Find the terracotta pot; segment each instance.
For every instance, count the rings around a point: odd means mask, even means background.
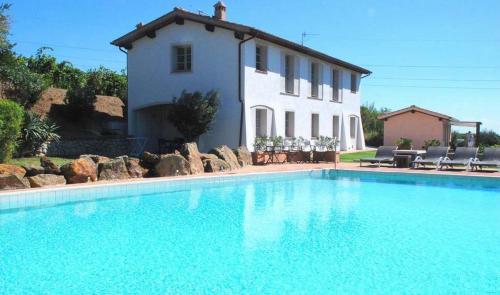
[[[303,160],[303,152],[299,151],[288,152],[288,162],[302,162]]]
[[[311,160],[311,152],[309,151],[301,151],[302,156],[302,160],[305,162],[310,162]]]
[[[265,165],[267,162],[269,158],[269,153],[267,152],[252,152],[252,159],[253,165]]]
[[[337,153],[334,151],[326,151],[324,157],[324,161],[329,162],[334,162],[339,163],[339,157],[340,153],[338,151]]]
[[[313,162],[316,162],[325,161],[325,153],[327,152],[319,151],[313,151]]]
[[[283,152],[276,152],[273,157],[274,157],[273,160],[274,163],[282,163],[286,162],[288,157],[287,158],[287,153]]]

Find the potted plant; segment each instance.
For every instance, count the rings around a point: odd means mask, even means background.
[[[266,150],[267,142],[269,137],[263,136],[260,137],[255,137],[254,144],[254,152],[250,153],[252,154],[252,159],[253,165],[263,165],[267,163],[269,158],[269,154]]]
[[[400,138],[400,139],[396,141],[396,145],[397,145],[399,150],[411,150],[412,148],[412,140],[407,138]]]
[[[336,147],[338,143],[336,138],[331,138],[327,137],[325,144],[326,151],[324,153],[324,161],[329,162],[334,162],[339,163],[339,152],[337,152]]]
[[[283,163],[287,161],[287,153],[284,151],[283,146],[284,140],[282,136],[276,136],[271,138],[271,141],[274,147],[273,152],[271,156],[273,156],[272,162],[274,162]]]
[[[320,136],[318,140],[317,139],[317,143],[316,147],[313,152],[313,160],[314,162],[327,161],[327,154],[331,155],[328,155],[328,159],[335,159],[335,154],[333,150],[332,138],[324,136]],[[332,151],[328,150],[331,149]]]
[[[289,147],[287,161],[290,162],[294,162],[298,163],[303,161],[303,157],[301,149],[301,145],[302,145],[304,140],[301,136],[297,139],[295,137],[291,139],[291,146]]]
[[[298,144],[302,159],[303,162],[310,162],[311,160],[311,155],[310,142],[305,140],[303,137],[299,137],[298,142]]]

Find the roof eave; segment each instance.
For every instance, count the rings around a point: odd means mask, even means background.
[[[149,32],[157,30],[174,22],[177,17],[204,24],[212,25],[226,29],[236,31],[254,36],[260,39],[268,41],[314,57],[330,63],[338,65],[360,73],[370,75],[372,72],[364,68],[355,65],[330,56],[310,48],[298,44],[274,35],[265,32],[251,27],[225,21],[222,21],[205,16],[198,15],[176,8],[174,10],[118,38],[111,42],[111,44],[120,47],[129,47],[136,40],[146,36]]]

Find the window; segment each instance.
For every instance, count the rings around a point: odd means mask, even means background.
[[[285,112],[285,137],[289,138],[293,138],[294,136],[294,112]]]
[[[311,81],[310,79],[311,85],[311,94],[310,92],[311,97],[318,97],[319,91],[319,65],[316,63],[311,63],[311,71],[310,75]]]
[[[267,49],[265,46],[257,45],[256,48],[256,66],[255,66],[257,71],[266,72],[267,72]]]
[[[332,137],[335,138],[340,139],[339,133],[340,127],[340,123],[339,116],[333,116],[333,124],[332,129],[333,127]]]
[[[176,72],[187,72],[191,71],[192,65],[192,53],[191,46],[189,45],[183,45],[181,46],[174,46],[173,49],[173,71]]]
[[[340,102],[339,95],[339,90],[340,80],[339,82],[340,75],[339,70],[333,69],[332,72],[332,101],[339,102]]]
[[[312,114],[311,119],[311,138],[317,139],[318,137],[319,139],[319,114]]]
[[[351,92],[353,93],[357,93],[358,89],[357,88],[358,86],[357,75],[353,73],[351,73]]]
[[[293,94],[294,92],[294,57],[290,55],[285,55],[285,65],[284,63],[285,69],[284,68],[285,76],[285,89],[286,93]]]
[[[259,137],[267,136],[267,111],[264,109],[256,109],[256,136]]]
[[[356,137],[356,128],[357,118],[355,117],[350,117],[350,135],[351,139],[355,139]]]

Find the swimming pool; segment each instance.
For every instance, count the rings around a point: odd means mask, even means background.
[[[203,178],[191,180],[158,181],[57,190],[25,192],[0,196],[0,294],[298,294],[492,294],[500,292],[500,180],[464,177],[412,175],[324,170],[320,171]]]

